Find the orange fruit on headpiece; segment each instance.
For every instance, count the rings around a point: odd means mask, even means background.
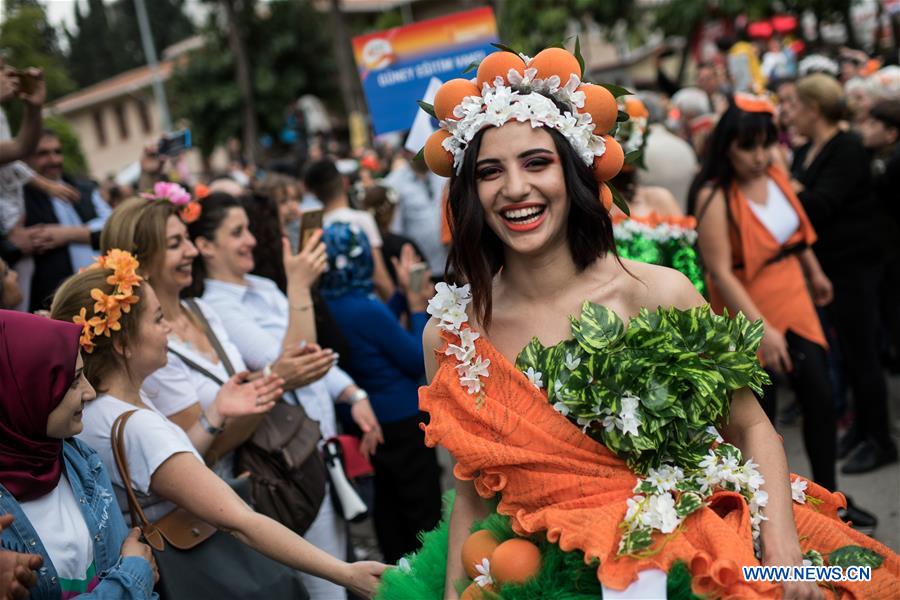
[[[613,203],[613,195],[611,190],[609,186],[603,182],[599,183],[600,192],[599,196],[602,203],[604,207],[607,211],[611,210]]]
[[[643,102],[637,96],[629,96],[624,100],[625,108],[625,112],[632,118],[648,118],[649,114],[648,110]]]
[[[480,96],[481,92],[470,80],[458,78],[447,81],[440,87],[434,98],[434,108],[436,116],[439,120],[450,119],[456,119],[453,115],[454,108],[460,104],[465,97],[472,96]]]
[[[540,551],[536,545],[526,539],[515,538],[506,541],[499,545],[494,551],[491,558],[491,574],[493,579],[501,583],[523,583],[538,573],[541,567],[542,561]]]
[[[486,597],[485,591],[494,591],[491,585],[481,588],[477,583],[473,583],[466,587],[459,597],[459,600],[484,600]]]
[[[488,530],[480,530],[471,534],[464,542],[461,549],[461,558],[467,575],[473,579],[479,575],[475,567],[476,564],[481,565],[483,559],[487,557],[490,561],[493,552],[499,545],[499,543]]]
[[[580,79],[582,75],[580,64],[574,55],[566,50],[561,48],[546,48],[537,54],[528,65],[528,67],[537,69],[537,78],[544,79],[557,75],[560,79],[561,85],[565,85],[568,81],[571,74],[577,75]]]
[[[624,152],[621,146],[612,136],[604,135],[605,149],[604,154],[594,159],[593,168],[594,176],[599,181],[607,181],[618,175],[624,164]]]
[[[439,129],[430,135],[425,144],[423,154],[424,160],[431,171],[443,177],[450,177],[453,173],[453,155],[448,151],[442,147],[443,140],[450,137],[450,133],[443,129]]]
[[[523,59],[517,55],[513,53],[505,51],[498,51],[487,56],[480,64],[477,70],[477,80],[476,85],[478,90],[482,90],[484,82],[493,85],[496,77],[499,76],[503,78],[504,82],[508,85],[508,73],[510,69],[516,70],[519,74],[523,74],[526,67]]]
[[[595,126],[594,133],[598,135],[602,135],[608,133],[616,123],[618,112],[618,108],[615,98],[612,93],[602,86],[591,84],[583,84],[576,90],[585,93],[585,103],[580,112],[585,113],[589,113]]]

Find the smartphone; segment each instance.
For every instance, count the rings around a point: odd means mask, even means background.
[[[179,131],[165,134],[158,142],[158,154],[166,156],[171,158],[176,156],[192,147],[192,139],[190,129],[183,129]]]
[[[13,75],[19,80],[19,91],[27,95],[32,95],[36,90],[38,81],[36,77],[24,71],[15,71]]]
[[[424,288],[426,274],[428,267],[425,262],[415,263],[410,269],[409,276],[409,287],[411,292],[418,293]]]
[[[323,228],[323,217],[324,213],[322,209],[311,209],[313,210],[304,211],[301,216],[301,221],[299,241],[299,245],[297,249],[297,253],[301,252],[305,247],[311,235],[317,230]]]

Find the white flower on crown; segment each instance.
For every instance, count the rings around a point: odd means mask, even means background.
[[[576,110],[585,105],[585,94],[576,89],[582,84],[577,75],[572,74],[564,86],[557,75],[544,79],[537,78],[537,69],[527,67],[522,75],[512,69],[507,74],[509,85],[499,75],[492,84],[486,81],[482,87],[482,96],[467,96],[453,110],[454,119],[441,120],[441,126],[452,135],[443,140],[442,147],[452,154],[457,174],[461,168],[466,147],[480,130],[487,126],[499,127],[512,120],[530,123],[532,127],[549,127],[557,130],[568,140],[577,154],[588,166],[592,165],[595,156],[601,156],[605,151],[605,145],[600,137],[593,134],[593,125],[590,113],[580,113]],[[568,108],[562,112],[554,100]]]

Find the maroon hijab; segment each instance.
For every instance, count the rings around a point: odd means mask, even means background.
[[[48,416],[60,403],[74,380],[74,371],[79,349],[80,326],[20,312],[0,310],[0,483],[19,501],[28,501],[44,496],[57,486],[63,467],[62,440],[50,438],[46,434]]]

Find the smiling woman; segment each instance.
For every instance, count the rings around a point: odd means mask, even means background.
[[[567,247],[577,268],[582,270],[606,254],[616,255],[610,216],[598,199],[599,187],[590,169],[577,156],[568,141],[556,130],[548,128],[533,128],[529,124],[513,122],[501,128],[487,128],[474,137],[463,160],[461,174],[452,180],[450,191],[452,202],[450,226],[454,241],[448,257],[450,268],[473,287],[473,309],[488,327],[491,319],[492,296],[488,294],[493,278],[504,265],[507,246],[525,254],[547,248],[547,241]]]
[[[440,127],[446,164],[455,170],[448,201],[453,242],[449,258],[461,285],[439,284],[427,310],[432,316],[423,337],[429,386],[420,389],[420,406],[431,418],[424,428],[426,445],[444,445],[455,458],[456,493],[449,520],[427,535],[422,550],[399,569],[385,574],[382,599],[499,597],[503,600],[612,597],[621,598],[823,598],[813,583],[744,581],[739,566],[837,562],[854,546],[861,560],[881,565],[866,584],[835,583],[841,597],[891,598],[897,584],[900,561],[889,549],[849,528],[837,518],[845,498],[788,473],[781,441],[754,397],[768,380],[756,358],[763,323],[713,314],[687,277],[672,269],[619,259],[613,247],[612,225],[597,188],[621,166],[620,151],[597,124],[603,115],[587,106],[579,61],[565,50],[553,47],[482,86],[481,95],[460,98]]]

